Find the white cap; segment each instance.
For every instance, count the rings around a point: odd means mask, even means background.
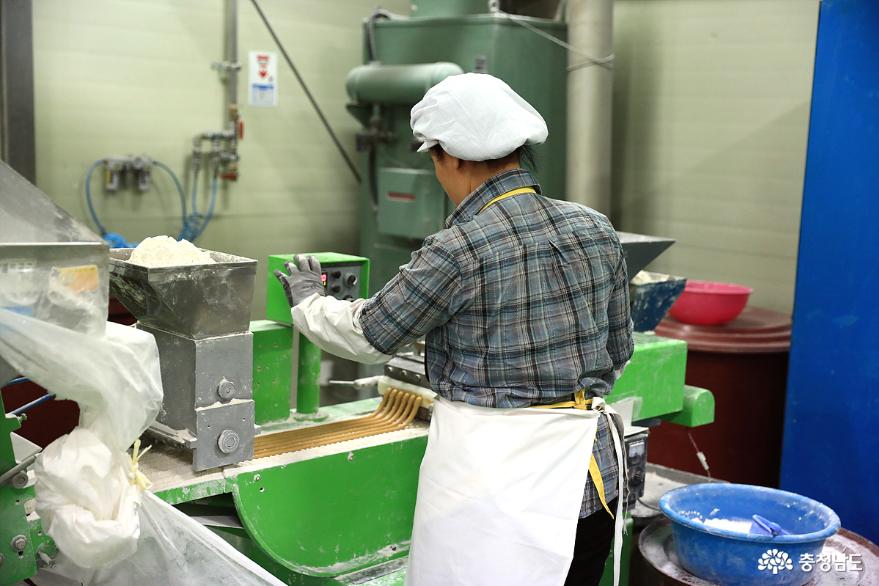
[[[423,152],[438,144],[450,155],[469,161],[481,161],[502,158],[523,145],[544,143],[549,133],[543,118],[533,107],[501,80],[488,74],[467,73],[448,77],[428,90],[423,99],[411,109],[411,122],[414,138],[423,142],[417,152]]]

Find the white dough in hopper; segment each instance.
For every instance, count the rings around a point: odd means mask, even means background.
[[[201,250],[187,240],[178,241],[168,236],[161,235],[144,239],[133,251],[129,259],[129,263],[151,268],[211,264],[215,263],[208,252]]]

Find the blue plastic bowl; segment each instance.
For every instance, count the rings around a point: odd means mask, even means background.
[[[830,508],[816,501],[793,493],[758,486],[718,483],[688,485],[671,491],[660,498],[659,505],[663,513],[671,520],[675,548],[681,565],[697,577],[727,586],[774,585],[800,586],[814,576],[800,567],[800,555],[811,554],[816,560],[824,541],[840,528],[839,518]],[[755,513],[777,523],[792,534],[776,536],[754,535],[706,525],[701,521],[712,519],[750,520]]]

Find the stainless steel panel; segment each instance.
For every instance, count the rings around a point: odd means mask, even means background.
[[[253,457],[254,421],[254,404],[252,400],[237,400],[232,403],[201,408],[197,410],[197,440],[193,457],[193,470],[199,471],[219,466],[229,465],[249,459]],[[235,447],[227,452],[220,448],[221,439],[233,438]],[[232,442],[224,441],[222,445],[230,446]]]
[[[246,333],[196,340],[138,323],[137,327],[152,334],[156,341],[159,352],[164,393],[162,410],[156,420],[175,430],[188,430],[197,436],[196,429],[197,424],[195,409],[219,403],[226,403],[234,399],[250,399],[252,395],[252,333]],[[233,392],[228,396],[220,396],[221,384],[225,394],[231,385]]]

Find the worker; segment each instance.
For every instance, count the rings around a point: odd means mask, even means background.
[[[411,126],[420,151],[430,154],[438,181],[456,207],[442,230],[428,237],[384,287],[367,300],[341,301],[325,295],[319,263],[312,257],[297,258],[276,274],[287,294],[296,328],[323,350],[363,363],[383,363],[398,351],[426,335],[425,364],[431,387],[437,394],[420,474],[407,578],[409,586],[496,585],[587,585],[599,583],[614,537],[618,576],[623,492],[621,433],[603,401],[633,353],[626,266],[620,241],[607,218],[587,207],[544,197],[533,174],[521,167],[531,145],[544,142],[549,132],[541,115],[502,81],[487,74],[463,74],[447,78],[430,89],[411,112]]]

